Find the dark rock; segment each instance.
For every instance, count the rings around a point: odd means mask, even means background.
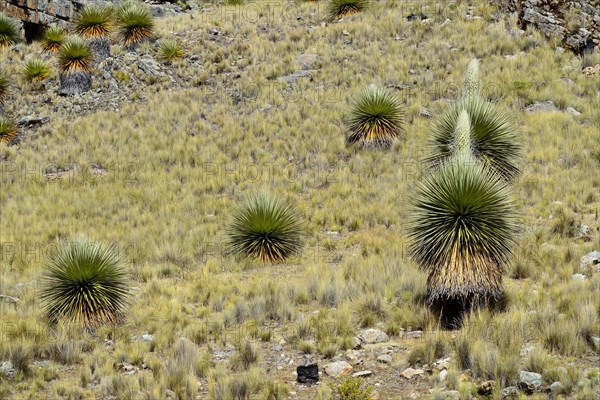
[[[304,383],[308,384],[315,383],[319,381],[319,372],[317,364],[310,364],[312,365],[300,366],[297,367],[297,381],[300,383]]]
[[[489,381],[485,381],[478,385],[478,394],[483,395],[488,395],[492,394],[495,385],[495,381],[491,380],[487,380]]]
[[[418,18],[420,18],[421,21],[427,20],[428,18],[428,16],[426,14],[422,13],[419,14],[411,13],[406,18],[409,22],[414,20]]]

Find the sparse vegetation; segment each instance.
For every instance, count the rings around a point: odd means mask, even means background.
[[[43,41],[0,49],[0,64],[10,86],[2,116],[18,126],[18,136],[0,145],[0,398],[10,400],[46,398],[300,399],[381,398],[501,398],[504,387],[517,385],[520,397],[525,396],[518,373],[528,370],[542,374],[542,388],[528,399],[590,400],[600,396],[597,339],[600,335],[600,277],[594,264],[584,266],[579,259],[599,247],[598,144],[599,102],[596,76],[583,74],[582,65],[592,62],[565,51],[530,27],[522,31],[517,17],[503,14],[491,2],[453,2],[439,12],[439,2],[426,0],[410,6],[396,2],[369,2],[367,11],[327,23],[327,1],[214,3],[173,13],[178,4],[149,5],[157,16],[152,41],[140,43],[134,52],[122,42],[115,19],[111,58],[97,65],[89,58],[93,89],[70,97],[59,97],[58,76],[53,72],[38,91],[21,78],[24,61],[39,57],[60,74],[59,53],[41,53]],[[496,220],[518,215],[519,235],[503,238],[514,253],[506,263],[478,263],[477,278],[503,277],[497,298],[487,307],[465,307],[465,301],[428,303],[428,273],[409,252],[412,210],[409,206],[421,186],[461,160],[491,179],[470,179],[484,186],[510,187],[511,210],[485,214],[485,221],[497,232]],[[43,299],[45,258],[73,235],[91,235],[124,257],[121,270],[128,275],[129,304],[118,323],[76,324],[65,317],[50,322]],[[506,111],[523,160],[513,159],[520,172],[508,178],[475,150],[476,135],[450,133],[447,158],[428,165],[432,126],[451,109],[472,99]],[[232,252],[230,229],[247,196],[262,191],[300,215],[300,246],[276,266],[252,254]],[[401,136],[392,140],[388,151],[363,151],[358,143],[347,145],[349,107],[369,84],[399,100],[402,113]],[[176,62],[161,62],[159,45],[165,40],[174,40],[187,54]],[[297,366],[318,363],[320,384],[294,383]],[[463,325],[447,323],[432,305],[460,307]],[[326,366],[346,360],[354,371],[336,378],[325,372]],[[550,100],[560,107],[553,111],[527,111],[527,107]],[[481,81],[462,69],[480,59]],[[489,235],[460,237],[477,248]],[[454,125],[473,121],[459,109]],[[410,366],[417,373],[411,380],[399,375]],[[465,227],[482,226],[461,214]],[[479,89],[466,94],[468,82],[479,83]],[[481,204],[468,196],[464,207]]]
[[[373,400],[372,393],[374,389],[371,385],[366,385],[357,378],[351,378],[347,378],[337,386],[337,390],[341,400]]]

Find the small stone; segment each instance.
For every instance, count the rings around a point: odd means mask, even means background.
[[[375,329],[366,329],[359,334],[358,337],[363,344],[368,344],[383,343],[389,341],[389,336],[385,333],[379,330]]]
[[[438,370],[443,370],[448,369],[451,358],[445,358],[439,360],[434,363],[434,367]]]
[[[353,377],[366,377],[372,375],[372,371],[368,370],[362,370],[364,371],[359,371],[352,374]]]
[[[301,65],[303,69],[310,69],[317,60],[319,55],[315,54],[301,54],[296,58],[296,62]]]
[[[40,125],[50,121],[50,117],[48,116],[26,116],[18,120],[17,124],[20,126],[26,126],[30,127],[36,125]]]
[[[18,303],[20,300],[20,299],[15,297],[4,295],[0,295],[0,300],[5,303],[14,304]]]
[[[596,265],[600,264],[600,251],[595,250],[587,254],[580,259],[580,268],[585,269],[592,267]]]
[[[519,375],[518,386],[527,394],[531,394],[540,391],[542,388],[542,375],[538,373],[531,372],[525,371],[520,371]]]
[[[578,282],[584,282],[586,280],[586,276],[582,274],[577,273],[572,275],[572,280]]]
[[[353,363],[357,361],[358,359],[357,355],[355,355],[352,351],[348,350],[345,356],[347,360]]]
[[[594,347],[597,352],[600,352],[600,337],[592,336],[591,339],[591,341]]]
[[[448,371],[445,369],[441,371],[439,375],[439,381],[441,382],[445,382],[447,379],[448,375]]]
[[[353,369],[353,368],[348,362],[344,361],[336,361],[338,362],[333,362],[326,365],[324,369],[326,374],[331,377],[335,378],[340,376],[349,374]]]
[[[342,32],[344,36],[350,36],[350,34],[347,30],[343,30],[343,32]]]
[[[278,78],[280,82],[281,81],[290,84],[288,83],[293,83],[297,81],[299,79],[305,77],[310,77],[313,71],[311,70],[298,70],[300,71],[296,71],[290,75],[285,76]]]
[[[418,369],[408,368],[401,372],[401,374],[402,376],[407,379],[411,379],[412,377],[421,375],[425,373],[425,371],[421,369]]]
[[[284,347],[282,346],[284,345],[278,344],[272,346],[272,351],[274,351],[278,352],[283,351]]]
[[[7,377],[12,377],[14,374],[14,368],[12,362],[8,361],[7,361],[0,363],[0,375],[3,375]]]
[[[420,115],[426,117],[426,118],[430,118],[434,116],[433,115],[428,109],[424,107],[420,107]]]
[[[557,382],[552,383],[549,388],[550,392],[554,393],[557,392],[561,392],[564,387],[564,385],[559,381],[555,381]]]
[[[581,112],[577,111],[575,108],[571,107],[567,107],[566,111],[573,115],[575,117],[577,117],[581,115]]]
[[[415,331],[409,332],[408,331],[405,335],[406,338],[411,339],[415,339],[420,338],[423,336],[423,332],[419,330]]]
[[[509,386],[502,389],[501,394],[501,398],[504,400],[510,400],[517,399],[518,397],[519,392],[517,387],[513,386]]]
[[[143,341],[149,343],[147,342],[152,342],[154,340],[154,336],[150,334],[142,334],[141,337]]]
[[[383,354],[385,355],[379,355],[381,356],[377,357],[377,361],[382,363],[389,364],[393,361],[393,357],[387,354]]]
[[[537,102],[530,105],[525,108],[524,111],[529,112],[550,112],[559,111],[559,108],[555,105],[553,101],[546,101],[544,102]]]

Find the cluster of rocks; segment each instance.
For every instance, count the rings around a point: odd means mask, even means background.
[[[508,11],[517,13],[523,28],[529,25],[533,26],[549,37],[556,37],[563,41],[567,47],[579,54],[593,51],[600,43],[600,6],[588,0],[572,0],[568,1],[550,0],[495,0]]]

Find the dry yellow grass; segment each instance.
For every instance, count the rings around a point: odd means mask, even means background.
[[[514,19],[495,19],[495,9],[481,1],[471,8],[465,1],[442,7],[426,0],[419,9],[430,16],[427,23],[405,21],[415,5],[400,1],[377,2],[367,11],[325,25],[325,2],[299,2],[290,7],[284,1],[226,6],[156,20],[159,37],[180,40],[187,56],[166,68],[179,83],[174,91],[168,79],[148,83],[139,101],[121,104],[119,111],[67,112],[59,104],[85,103],[85,98],[63,98],[22,88],[16,77],[24,57],[42,52],[37,43],[22,53],[2,49],[2,67],[15,78],[5,107],[8,115],[51,115],[50,123],[26,132],[18,146],[0,145],[0,293],[21,299],[17,304],[0,303],[0,362],[20,345],[32,355],[31,374],[1,380],[1,398],[110,398],[165,398],[166,389],[207,398],[209,386],[231,366],[216,359],[205,374],[173,368],[180,336],[195,342],[201,352],[227,351],[239,336],[258,342],[260,358],[257,371],[249,371],[244,379],[260,387],[269,378],[297,392],[296,398],[316,398],[317,389],[293,388],[295,366],[303,361],[295,333],[306,323],[311,328],[306,338],[318,349],[336,345],[339,354],[359,329],[356,312],[364,298],[380,298],[389,317],[381,323],[436,331],[436,318],[418,301],[425,292],[425,277],[406,255],[405,221],[410,192],[425,171],[423,160],[430,121],[420,113],[422,106],[435,113],[459,96],[465,67],[471,58],[481,58],[482,93],[510,110],[517,119],[525,145],[523,175],[514,185],[522,217],[522,232],[511,269],[526,269],[526,279],[504,279],[510,306],[504,313],[472,315],[472,323],[456,334],[469,336],[478,365],[473,381],[488,375],[498,379],[527,361],[518,351],[532,342],[546,348],[556,366],[572,365],[583,381],[567,397],[598,395],[598,358],[580,336],[584,326],[600,337],[600,273],[579,270],[579,257],[600,246],[598,211],[600,204],[598,129],[600,125],[598,78],[581,75],[580,60],[567,53],[560,54],[536,31],[521,34]],[[37,287],[45,255],[56,243],[78,235],[117,245],[124,253],[136,286],[134,302],[125,325],[101,328],[91,337],[72,327],[49,329],[42,315]],[[224,226],[235,204],[247,194],[264,190],[292,199],[307,222],[307,242],[301,255],[280,266],[268,266],[223,254]],[[390,88],[406,103],[406,140],[395,142],[389,151],[360,151],[346,148],[343,118],[353,98],[369,84]],[[565,207],[593,230],[590,242],[550,233],[557,206]],[[426,398],[435,378],[412,386],[405,381],[376,388],[381,399],[404,398],[417,390]],[[270,330],[273,344],[285,339],[285,352],[295,361],[262,377],[261,373],[274,359],[270,343],[259,342],[260,330]],[[277,79],[302,68],[294,60],[302,53],[318,54],[312,75],[289,86]],[[528,103],[553,100],[561,111],[529,113],[520,110]],[[128,362],[141,370],[132,375],[124,375],[117,365]],[[374,379],[398,380],[381,366]],[[499,355],[498,365],[489,365],[485,352]],[[586,273],[586,282],[572,282],[572,273]],[[582,113],[578,118],[563,110],[570,105]],[[153,343],[144,343],[139,337],[146,333],[154,335]],[[489,337],[483,326],[501,327]],[[457,390],[467,393],[473,387],[463,382]],[[156,53],[156,46],[149,44],[139,50]],[[398,340],[407,351],[415,343]],[[124,50],[113,46],[113,54],[122,55]],[[173,380],[184,383],[173,390]],[[467,11],[482,18],[467,18]]]

